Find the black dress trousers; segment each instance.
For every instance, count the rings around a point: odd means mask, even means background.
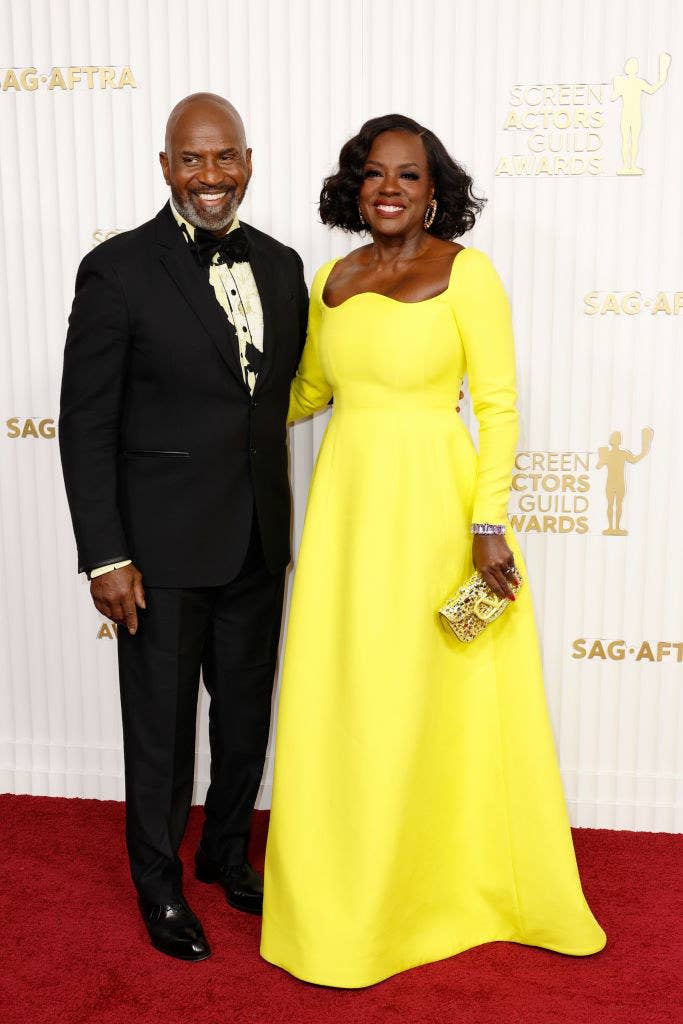
[[[138,633],[132,637],[122,625],[118,631],[119,672],[122,708],[126,793],[126,837],[133,880],[141,896],[158,904],[177,898],[181,890],[182,868],[178,851],[185,829],[193,791],[197,701],[201,669],[210,698],[209,725],[212,776],[205,803],[205,820],[201,844],[207,856],[222,864],[241,864],[246,856],[250,821],[265,761],[284,591],[284,571],[272,575],[265,564],[255,507],[248,548],[239,574],[222,586],[194,588],[145,588],[147,608],[140,613]]]

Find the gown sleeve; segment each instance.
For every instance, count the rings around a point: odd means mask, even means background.
[[[327,406],[332,395],[332,388],[325,376],[318,356],[318,345],[321,321],[324,309],[322,303],[322,292],[328,275],[335,261],[331,261],[319,268],[312,282],[310,298],[306,341],[297,372],[291,383],[289,408],[287,419],[288,423],[304,418]]]
[[[472,517],[472,522],[506,525],[509,495],[519,432],[514,341],[510,304],[502,282],[489,257],[482,250],[472,249],[459,266],[457,256],[452,289],[453,311],[465,352],[470,391],[479,428],[479,451]]]

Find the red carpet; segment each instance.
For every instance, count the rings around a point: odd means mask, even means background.
[[[400,1022],[404,1024],[649,1024],[682,1024],[683,955],[681,888],[683,836],[599,830],[573,831],[585,892],[609,939],[606,949],[593,957],[575,958],[507,943],[492,943],[394,977],[367,990],[343,991],[302,984],[258,957],[260,920],[229,909],[220,891],[187,878],[186,895],[203,922],[215,955],[196,966],[168,959],[150,947],[133,898],[123,843],[123,805],[109,802],[1,796],[2,936],[0,986],[0,1024],[305,1024]],[[198,837],[201,811],[194,808],[183,853],[188,865]],[[258,813],[253,855],[259,867],[262,863],[267,815]]]

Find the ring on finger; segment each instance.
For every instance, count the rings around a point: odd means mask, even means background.
[[[516,568],[513,563],[513,565],[507,567],[504,571],[506,575],[511,575],[516,574]]]

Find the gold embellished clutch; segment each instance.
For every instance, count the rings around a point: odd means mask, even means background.
[[[474,639],[492,622],[500,616],[510,602],[510,598],[500,598],[488,585],[479,572],[475,572],[439,610],[440,619],[444,628],[453,632],[456,637],[464,643],[469,643]],[[507,581],[515,595],[523,582],[518,573]]]

